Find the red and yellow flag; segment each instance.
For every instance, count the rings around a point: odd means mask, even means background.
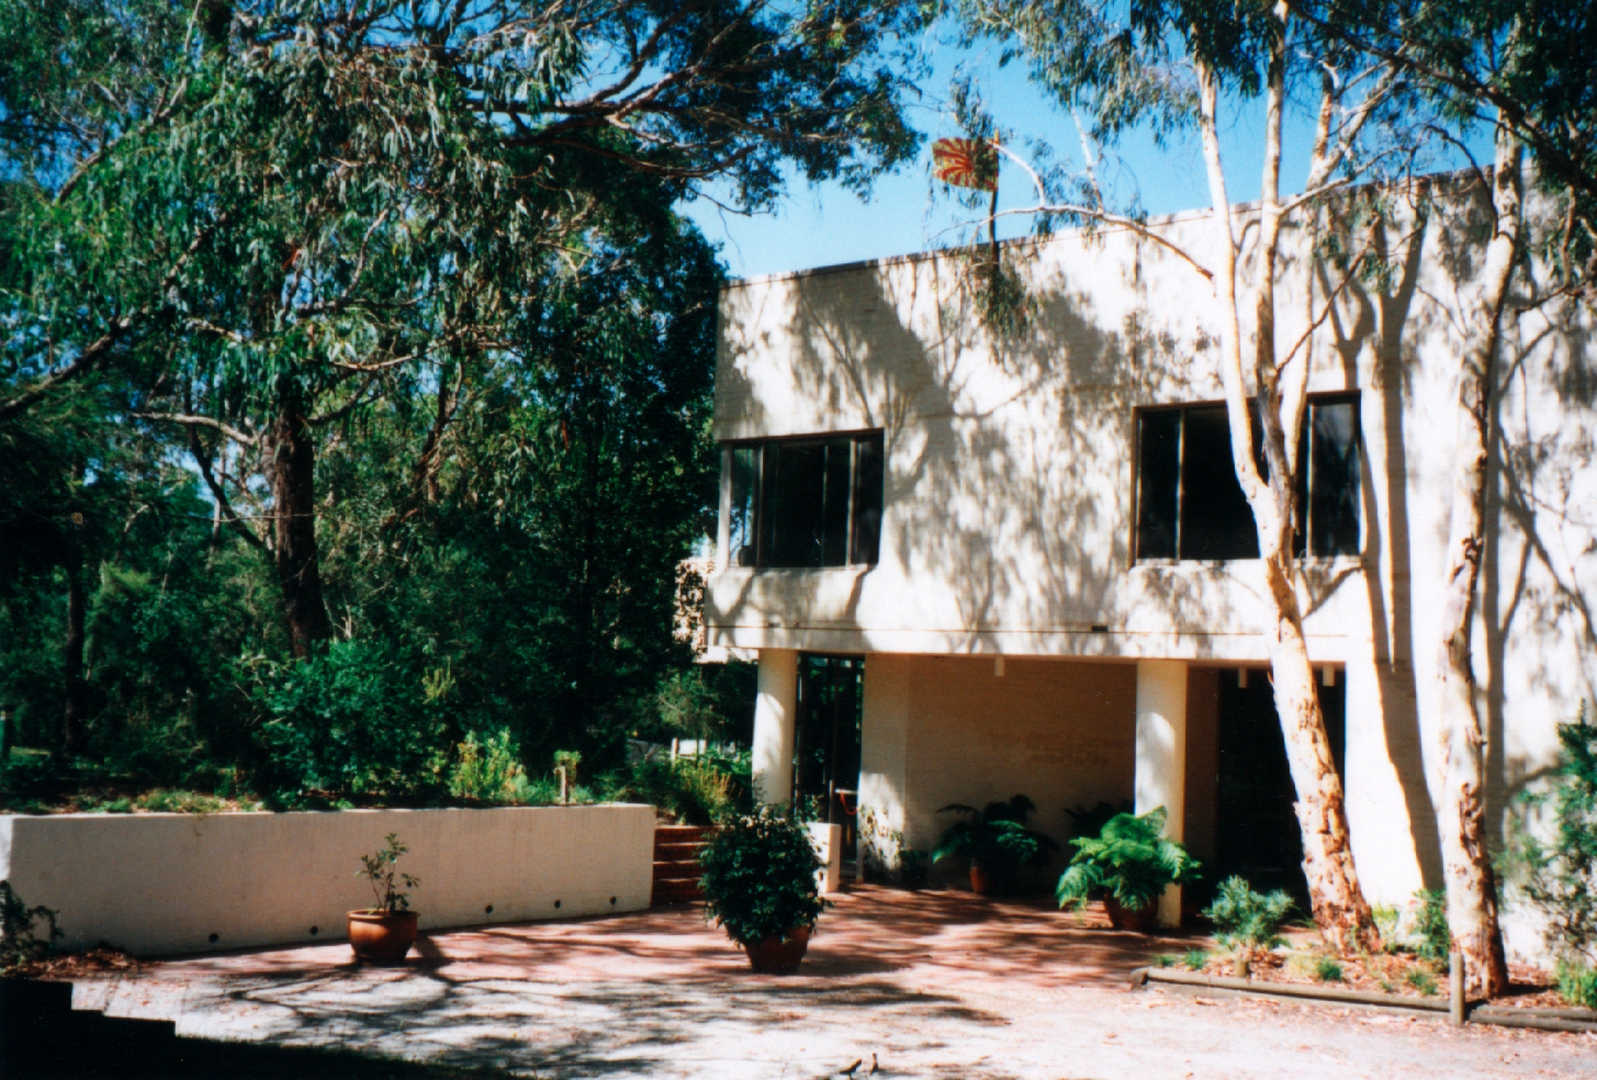
[[[998,156],[996,146],[987,140],[966,138],[943,138],[934,141],[932,148],[934,177],[951,185],[990,191],[997,191],[998,169]]]

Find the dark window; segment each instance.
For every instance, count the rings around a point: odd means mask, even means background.
[[[882,433],[779,440],[729,446],[725,463],[730,472],[729,546],[731,562],[736,566],[809,567],[875,563],[878,553],[882,499]]]
[[[1304,432],[1307,448],[1300,445],[1299,520],[1303,527],[1298,536],[1298,555],[1305,554],[1303,540],[1308,537],[1307,553],[1317,556],[1358,554],[1360,547],[1360,435],[1357,399],[1344,397],[1311,401],[1309,419]]]
[[[1258,557],[1257,535],[1252,515],[1235,475],[1227,413],[1223,404],[1143,410],[1138,417],[1137,558],[1221,560]],[[1319,556],[1355,554],[1359,551],[1359,442],[1357,396],[1341,395],[1311,399],[1299,459],[1298,521],[1304,526],[1297,536],[1296,554]]]

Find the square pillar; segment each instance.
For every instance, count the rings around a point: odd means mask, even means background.
[[[1176,841],[1184,840],[1187,698],[1187,665],[1180,661],[1146,660],[1137,663],[1135,774],[1134,779],[1134,808],[1139,815],[1162,806],[1167,811],[1166,835]],[[1159,901],[1159,925],[1173,928],[1181,923],[1181,887],[1171,885]]]
[[[762,649],[759,653],[752,753],[752,770],[755,795],[758,801],[770,804],[788,804],[792,798],[793,757],[797,699],[798,651],[785,649]]]

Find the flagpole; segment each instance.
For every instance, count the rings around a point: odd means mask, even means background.
[[[993,168],[992,187],[989,211],[989,239],[991,254],[991,287],[996,290],[999,280],[999,249],[996,231],[996,218],[998,206],[999,186],[999,172],[1001,156],[998,150],[999,142],[995,135],[992,140],[993,146]]]

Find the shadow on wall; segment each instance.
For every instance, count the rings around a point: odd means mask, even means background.
[[[1024,327],[1014,335],[992,334],[980,323],[980,302],[954,253],[805,275],[764,287],[773,294],[744,301],[780,307],[780,329],[736,328],[724,343],[718,397],[744,432],[803,430],[802,421],[772,415],[773,402],[786,395],[817,429],[882,428],[888,464],[880,566],[853,578],[846,603],[806,604],[816,576],[749,575],[722,605],[729,622],[755,624],[766,609],[804,610],[841,629],[871,632],[857,605],[869,573],[948,588],[938,627],[954,652],[992,647],[1001,627],[1088,631],[1094,623],[1120,624],[1145,615],[1197,635],[1236,618],[1213,579],[1237,580],[1226,571],[1148,572],[1149,587],[1128,591],[1124,572],[1131,562],[1135,406],[1192,399],[1195,369],[1207,372],[1211,340],[1201,327],[1167,325],[1146,314],[1156,306],[1144,277],[1148,263],[1168,280],[1173,256],[1153,246],[1119,242],[1103,258],[1035,259],[1028,244],[1006,248],[1025,276],[1034,308]],[[770,371],[773,356],[783,365],[780,379]],[[772,315],[756,310],[752,325]]]

